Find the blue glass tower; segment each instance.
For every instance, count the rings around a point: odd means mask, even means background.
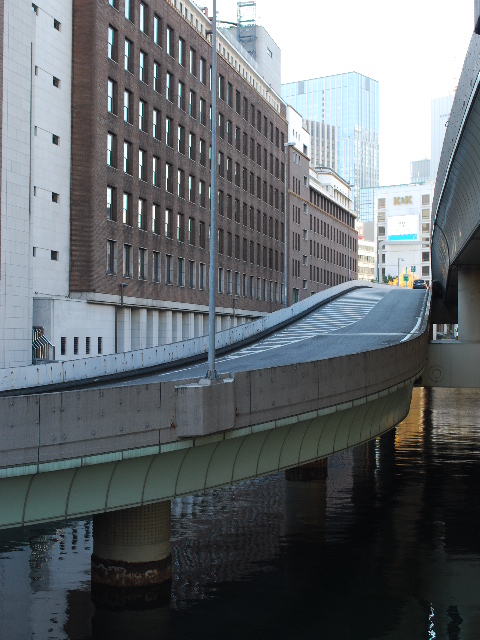
[[[282,85],[282,98],[306,119],[334,126],[336,130],[336,153],[337,173],[351,184],[353,191],[355,209],[358,213],[360,201],[359,194],[361,188],[378,186],[379,182],[379,83],[374,80],[355,72],[295,82]]]

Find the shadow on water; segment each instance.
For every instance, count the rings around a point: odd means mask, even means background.
[[[354,640],[443,638],[453,640],[477,638],[480,625],[480,502],[480,422],[478,411],[479,391],[415,389],[408,419],[381,438],[301,470],[260,479],[172,502],[172,542],[173,576],[171,591],[154,591],[135,604],[96,596],[93,605],[89,579],[92,533],[90,521],[0,532],[0,638],[17,639],[119,640],[130,639],[240,638]]]

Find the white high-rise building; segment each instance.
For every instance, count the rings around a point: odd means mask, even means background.
[[[440,98],[432,99],[431,104],[431,148],[430,171],[430,179],[435,181],[447,125],[455,95],[450,95]]]

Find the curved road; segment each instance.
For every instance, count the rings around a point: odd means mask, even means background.
[[[218,374],[267,368],[325,359],[373,350],[394,344],[406,339],[410,333],[416,329],[428,291],[399,288],[388,286],[356,289],[325,305],[279,332],[216,360],[216,369]],[[180,380],[205,377],[208,364],[201,363],[167,372],[158,373],[102,386],[121,386],[151,383],[170,380]]]

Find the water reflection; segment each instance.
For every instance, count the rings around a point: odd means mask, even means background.
[[[89,576],[92,541],[91,521],[74,522],[65,527],[37,527],[0,533],[0,637],[12,640],[28,638],[82,640],[205,638],[317,638],[351,640],[438,638],[453,640],[477,638],[480,625],[480,504],[480,420],[477,410],[480,393],[476,391],[415,389],[410,415],[401,425],[378,440],[331,457],[327,463],[287,477],[280,474],[172,502],[172,549],[174,574],[170,604],[132,611],[92,605]]]

